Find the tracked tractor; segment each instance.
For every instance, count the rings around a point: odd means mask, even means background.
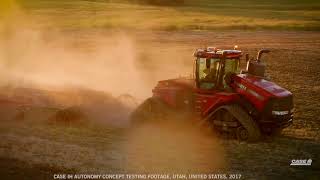
[[[263,53],[268,53],[271,51],[264,49],[259,51],[256,58],[251,57],[247,54],[243,57],[242,51],[234,49],[230,50],[223,50],[215,48],[205,48],[201,49],[197,49],[194,54],[194,68],[193,77],[189,78],[179,78],[159,81],[155,88],[152,90],[153,96],[145,101],[131,114],[132,122],[141,122],[152,118],[162,113],[167,110],[171,110],[178,113],[189,112],[191,116],[201,122],[205,122],[214,132],[226,133],[230,134],[242,141],[255,141],[260,139],[262,135],[270,135],[279,133],[284,128],[290,125],[293,120],[293,98],[292,93],[272,82],[265,75],[266,64],[261,60]],[[247,65],[246,69],[240,71],[240,61],[246,60]]]

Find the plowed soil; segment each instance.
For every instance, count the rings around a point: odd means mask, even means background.
[[[250,144],[222,138],[216,138],[199,130],[191,125],[180,121],[167,125],[160,125],[156,126],[148,125],[138,128],[131,129],[125,116],[111,116],[112,113],[124,113],[113,109],[108,111],[105,117],[107,123],[100,122],[80,124],[49,124],[46,117],[34,114],[26,120],[18,121],[3,120],[0,124],[0,179],[53,179],[53,173],[102,173],[186,173],[190,174],[203,173],[237,173],[242,175],[242,179],[316,179],[320,177],[320,119],[319,115],[320,85],[320,32],[274,32],[270,31],[258,32],[248,32],[228,32],[143,32],[127,33],[135,44],[137,59],[135,63],[148,87],[152,89],[157,80],[164,79],[192,72],[192,53],[195,48],[211,45],[224,48],[236,44],[244,51],[254,55],[260,48],[268,48],[273,52],[264,58],[268,66],[268,73],[271,79],[294,94],[295,112],[294,124],[285,130],[280,137],[262,139],[261,142]],[[88,49],[95,43],[89,40],[107,36],[109,32],[102,32],[63,32],[74,42],[81,40],[80,49]],[[312,166],[290,166],[291,159],[313,159]],[[123,121],[123,123],[108,123],[113,121]],[[70,37],[69,33],[78,35]]]

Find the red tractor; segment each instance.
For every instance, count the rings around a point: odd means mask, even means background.
[[[192,117],[197,117],[200,121],[204,122],[217,132],[232,134],[239,139],[245,141],[255,141],[259,139],[262,134],[275,134],[291,124],[293,120],[293,98],[292,93],[270,81],[265,75],[265,71],[266,65],[261,60],[262,53],[269,53],[269,50],[260,50],[256,59],[250,58],[246,53],[247,69],[240,71],[240,60],[242,56],[242,52],[238,50],[223,50],[215,48],[197,49],[194,54],[195,58],[194,63],[194,76],[191,78],[181,78],[159,81],[157,85],[153,90],[153,96],[145,101],[133,112],[131,117],[133,121],[145,119],[150,119],[153,115],[163,113],[167,108],[176,112],[187,112],[192,113]]]

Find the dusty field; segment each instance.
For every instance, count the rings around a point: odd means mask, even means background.
[[[244,179],[318,179],[320,170],[319,158],[320,150],[320,119],[318,115],[319,110],[320,88],[319,72],[320,34],[316,32],[234,32],[151,32],[119,33],[125,34],[126,40],[133,44],[135,59],[134,64],[144,84],[145,94],[133,94],[143,98],[149,96],[152,87],[159,80],[186,74],[192,71],[192,53],[195,48],[209,45],[229,47],[237,43],[241,49],[252,54],[261,48],[269,48],[273,52],[265,58],[268,64],[268,73],[273,80],[294,93],[296,110],[294,124],[284,132],[282,136],[274,139],[267,139],[255,144],[240,143],[234,140],[218,139],[189,126],[188,122],[177,122],[170,125],[148,126],[136,129],[129,128],[127,119],[113,119],[111,115],[107,121],[120,121],[124,123],[90,123],[83,125],[49,125],[44,118],[36,117],[21,122],[3,121],[0,125],[0,167],[1,179],[52,179],[54,173],[203,173],[240,173]],[[64,32],[66,46],[88,52],[95,51],[95,44],[110,36],[110,32],[97,31],[83,32]],[[289,167],[291,159],[313,159],[313,166],[301,167]],[[126,84],[136,89],[133,81]],[[108,92],[108,85],[102,87]],[[113,110],[110,114],[118,112]]]

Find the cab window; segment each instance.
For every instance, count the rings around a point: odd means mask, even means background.
[[[197,62],[198,64],[198,71],[199,85],[201,89],[211,89],[215,87],[215,84],[219,73],[220,59],[213,59],[199,58]]]
[[[228,72],[237,73],[239,64],[239,60],[235,59],[227,59],[225,63],[225,74],[230,73]]]
[[[225,79],[225,76],[231,73],[239,73],[239,59],[227,59],[225,62],[225,71],[223,79]],[[225,81],[226,80],[223,80],[223,84],[226,89],[227,85]]]

